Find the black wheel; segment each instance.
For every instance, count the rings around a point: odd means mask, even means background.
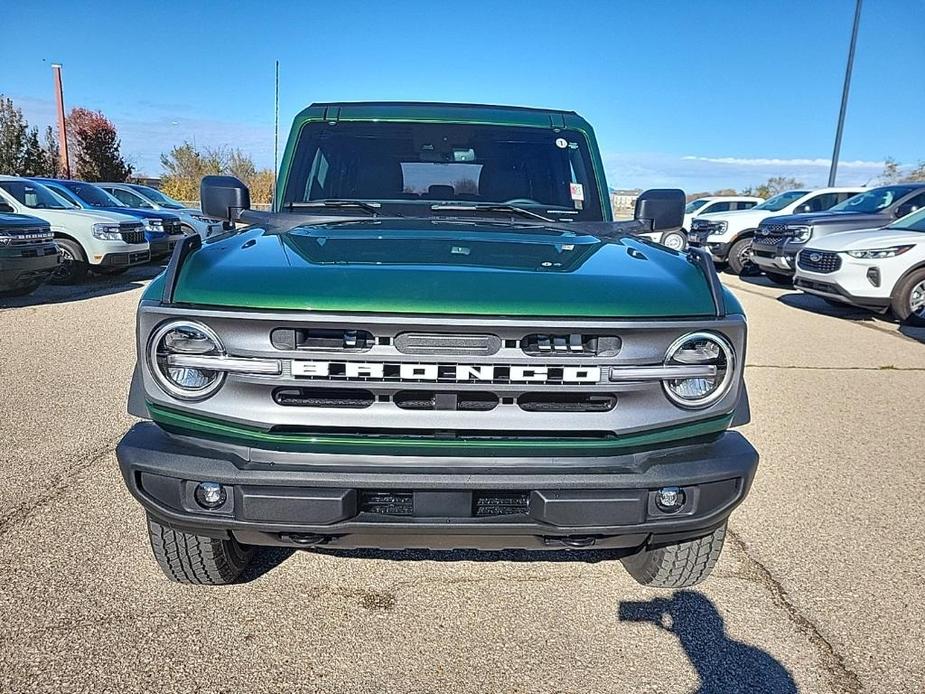
[[[155,558],[166,576],[173,581],[186,584],[222,585],[234,582],[248,565],[254,553],[253,547],[243,545],[232,539],[219,539],[191,534],[175,530],[161,524],[148,515],[147,521],[150,541]]]
[[[635,554],[622,559],[623,566],[635,580],[642,585],[651,587],[678,588],[690,587],[700,582],[709,576],[719,557],[723,546],[726,529],[725,523],[705,537],[659,547],[647,547]]]
[[[920,327],[925,327],[925,267],[913,272],[901,282],[894,291],[891,305],[894,315],[905,324]]]
[[[73,284],[81,281],[86,277],[89,267],[82,249],[80,245],[73,240],[60,238],[55,240],[63,260],[57,267],[49,280],[50,284]]]
[[[793,286],[793,276],[785,274],[766,271],[764,272],[770,280],[776,284],[783,286]]]
[[[688,241],[686,233],[682,230],[672,230],[664,233],[661,238],[660,243],[665,246],[675,251],[682,252],[687,249]]]
[[[114,276],[121,275],[127,272],[128,268],[126,267],[107,267],[103,268],[98,268],[94,271],[101,275],[110,276]]]
[[[754,266],[751,260],[752,254],[751,237],[740,239],[733,243],[729,251],[727,259],[727,267],[729,271],[736,275],[740,275],[751,270]]]

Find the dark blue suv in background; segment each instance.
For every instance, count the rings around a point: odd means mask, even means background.
[[[83,209],[110,211],[134,216],[144,223],[146,241],[150,244],[151,261],[155,261],[170,255],[176,243],[184,238],[181,226],[180,218],[176,215],[160,211],[144,210],[127,206],[98,186],[83,181],[54,179],[36,177],[32,179],[46,186],[73,204]]]

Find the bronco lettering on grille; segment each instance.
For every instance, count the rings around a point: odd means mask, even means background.
[[[519,365],[479,365],[436,363],[394,363],[317,361],[293,360],[291,373],[296,377],[325,380],[362,380],[503,383],[519,382],[526,383],[597,383],[601,381],[601,368],[597,366]]]

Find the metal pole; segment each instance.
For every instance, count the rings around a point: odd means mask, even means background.
[[[63,94],[62,77],[61,70],[63,66],[57,62],[52,65],[56,95],[57,107],[57,114],[59,138],[59,149],[62,169],[66,178],[70,179],[71,177],[69,158]]]
[[[275,108],[274,131],[274,159],[272,196],[271,205],[271,209],[275,209],[277,180],[278,174],[278,151],[279,111],[279,61],[275,61]]]
[[[837,126],[835,142],[828,180],[828,186],[832,188],[835,184],[844,124],[850,87],[857,38],[862,5],[862,0],[856,0],[856,7],[844,83],[841,103]]]

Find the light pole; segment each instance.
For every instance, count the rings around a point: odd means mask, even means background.
[[[834,187],[836,178],[844,123],[849,93],[857,38],[862,5],[862,0],[856,0],[856,6],[844,83],[841,103],[838,120],[834,148],[828,180],[828,187]]]
[[[69,179],[71,178],[65,116],[63,95],[62,76],[61,72],[62,66],[59,62],[51,65],[53,71],[55,90],[56,94],[59,141],[60,163],[65,177]]]

